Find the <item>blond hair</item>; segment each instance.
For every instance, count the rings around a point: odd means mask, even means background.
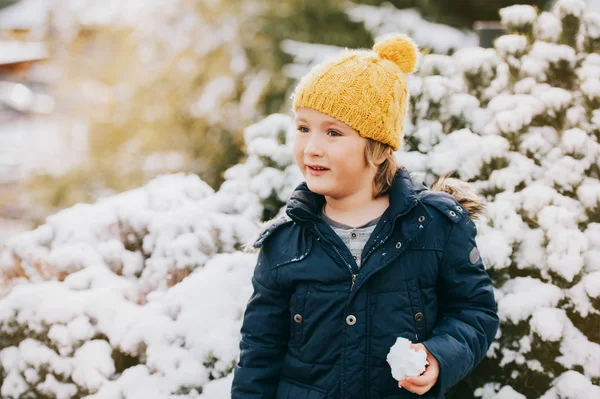
[[[367,138],[367,143],[365,149],[365,159],[368,165],[377,167],[377,169],[377,171],[373,181],[373,197],[374,199],[388,192],[392,185],[394,177],[400,166],[397,162],[394,156],[393,148],[389,145],[382,142]],[[378,167],[376,166],[375,161],[383,156],[384,154],[385,156],[384,160]]]

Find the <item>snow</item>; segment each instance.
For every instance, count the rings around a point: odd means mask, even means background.
[[[426,57],[423,57],[419,68],[421,72],[425,75],[439,75],[447,77],[452,77],[456,72],[456,67],[453,61],[453,58],[449,56],[441,54],[431,54]],[[409,91],[413,93],[414,89]],[[410,81],[414,81],[414,79]]]
[[[508,386],[503,386],[497,393],[492,396],[488,394],[483,394],[482,397],[484,399],[525,399],[527,398],[523,395],[514,390],[512,387]]]
[[[590,211],[597,207],[600,202],[600,183],[598,183],[598,180],[587,179],[583,179],[581,183],[577,189],[577,194],[581,201],[584,206],[590,210]]]
[[[588,10],[596,11],[600,11],[600,0],[586,0]]]
[[[534,33],[540,40],[544,40],[550,42],[557,42],[559,38],[562,31],[562,25],[559,18],[555,14],[550,12],[544,11],[539,16],[534,26]]]
[[[236,85],[234,79],[230,76],[222,76],[212,80],[203,87],[203,92],[196,102],[193,103],[190,107],[190,112],[193,116],[198,118],[203,117],[212,125],[222,118],[220,110],[221,111],[225,102],[231,99],[235,92]]]
[[[580,18],[582,17],[586,8],[586,2],[582,0],[557,0],[553,8],[553,10],[559,17],[563,18],[568,15],[573,16]]]
[[[470,74],[482,74],[485,76],[493,76],[495,67],[499,66],[500,59],[494,49],[477,47],[473,48],[464,48],[457,51],[453,56],[454,59],[460,71]]]
[[[533,177],[537,175],[539,168],[535,165],[534,161],[527,157],[517,153],[509,153],[506,157],[510,162],[508,167],[492,171],[487,183],[487,187],[493,187],[501,189],[504,191],[511,191],[521,184],[531,184]]]
[[[560,289],[553,285],[545,283],[537,279],[530,277],[518,277],[509,281],[502,286],[503,295],[498,301],[498,314],[501,320],[505,321],[509,321],[515,324],[532,316],[535,311],[544,307],[555,307],[560,299],[562,299],[564,295]]]
[[[600,37],[600,12],[591,12],[585,14],[583,19],[585,28],[586,34],[589,38],[589,39],[596,40]]]
[[[480,136],[473,133],[467,129],[462,129],[447,135],[431,152],[431,160],[429,165],[433,172],[439,175],[455,170],[459,170],[464,179],[470,179],[475,177],[477,172],[487,163],[491,162],[495,158],[501,158],[505,155],[509,148],[509,144],[503,137],[497,136]]]
[[[411,341],[402,337],[397,337],[396,341],[391,347],[386,359],[391,368],[392,376],[399,381],[403,380],[409,376],[418,376],[424,372],[428,363],[426,359],[427,355],[423,348],[416,351],[410,347]]]
[[[534,312],[530,320],[531,330],[541,336],[544,341],[554,342],[560,340],[563,334],[563,330],[567,319],[566,313],[563,309],[549,308],[541,308]]]
[[[245,253],[244,249],[257,237],[265,196],[274,194],[284,202],[301,179],[291,155],[291,147],[296,131],[291,117],[276,114],[248,127],[244,133],[250,150],[246,161],[227,171],[225,183],[217,193],[195,175],[180,173],[158,176],[141,187],[88,204],[79,204],[52,215],[39,227],[12,237],[0,252],[0,324],[2,332],[13,339],[26,331],[45,340],[33,339],[0,350],[0,360],[7,373],[0,389],[4,398],[41,391],[56,396],[70,397],[74,389],[85,389],[95,398],[166,398],[183,388],[193,397],[218,398],[228,394],[231,372],[239,354],[239,333],[243,312],[252,289],[250,281],[256,259],[256,253]],[[116,361],[130,355],[138,364],[118,373]],[[51,366],[52,373],[43,375],[33,371]],[[36,361],[35,369],[22,359],[27,356]],[[61,383],[65,378],[72,380],[72,384]],[[33,353],[45,355],[36,358]]]
[[[543,102],[546,107],[546,112],[550,111],[552,113],[549,115],[554,115],[559,112],[566,109],[570,104],[572,100],[572,94],[568,91],[561,88],[552,87],[545,90],[546,89],[541,90],[537,93],[534,91],[532,94],[537,97]]]
[[[22,0],[0,11],[0,26],[7,29],[31,29],[43,25],[46,20],[48,12],[49,2],[48,0]]]
[[[143,18],[148,12],[161,5],[161,0],[146,1],[138,0],[132,0],[125,2],[114,0],[104,1],[100,3],[93,0],[63,0],[59,1],[47,0],[22,0],[0,12],[0,25],[7,28],[18,29],[34,29],[45,25],[48,21],[50,13],[54,13],[58,22],[65,23],[74,21],[85,26],[130,25],[139,23],[139,18]]]
[[[600,271],[596,271],[585,276],[582,280],[582,284],[584,285],[586,293],[590,298],[600,298]]]
[[[418,150],[424,153],[428,152],[430,150],[442,140],[444,136],[443,125],[438,121],[424,121],[414,133],[419,139]]]
[[[528,56],[542,60],[551,63],[557,63],[561,61],[566,61],[570,67],[573,67],[575,62],[575,51],[573,48],[566,45],[561,45],[540,41],[536,41],[533,46]]]
[[[351,20],[364,23],[366,29],[373,33],[376,38],[394,32],[400,32],[409,34],[421,47],[431,48],[434,52],[444,54],[453,49],[476,46],[478,42],[477,36],[473,32],[465,33],[457,29],[441,24],[433,23],[425,20],[416,9],[398,9],[390,4],[384,4],[378,7],[366,5],[350,5],[347,12]]]
[[[516,94],[512,95],[508,94],[503,94],[495,97],[488,103],[488,109],[494,112],[495,115],[485,126],[482,133],[492,135],[516,133],[522,131],[525,127],[530,125],[534,117],[542,113],[545,107],[543,101],[531,95]]]
[[[319,44],[313,44],[295,41],[290,39],[286,39],[281,42],[281,50],[289,54],[294,58],[294,62],[283,66],[283,72],[286,77],[297,80],[304,76],[310,69],[319,64],[329,57],[338,53],[342,49],[336,46]]]
[[[48,52],[44,43],[40,42],[24,42],[0,40],[0,65],[5,64],[40,60],[48,57]],[[1,18],[0,19],[0,25],[2,25]],[[1,12],[0,17],[2,17]]]
[[[421,48],[431,48],[437,54],[447,54],[451,51],[464,48],[471,48],[477,46],[479,41],[478,36],[472,31],[464,32],[446,25],[434,23],[425,20],[416,9],[398,9],[387,3],[377,6],[348,3],[345,10],[350,20],[363,24],[366,30],[371,33],[375,41],[384,36],[391,33],[401,32],[409,34]],[[283,70],[284,75],[291,79],[298,80],[303,76],[313,67],[331,56],[344,49],[337,46],[300,42],[286,38],[281,44],[281,49],[292,56],[294,60],[291,64],[284,65]]]
[[[526,5],[515,5],[511,6],[502,8],[499,12],[501,19],[502,24],[508,26],[520,26],[528,24],[533,24],[537,18],[537,14],[536,10],[532,6]]]
[[[567,45],[560,45],[537,40],[533,45],[531,51],[523,57],[521,70],[528,76],[534,77],[541,81],[547,80],[547,76],[551,67],[557,67],[559,63],[563,62],[573,69],[575,62],[575,50]]]
[[[597,77],[591,77],[584,81],[581,88],[583,94],[587,97],[589,101],[592,101],[600,99],[600,82]]]
[[[509,55],[521,55],[525,51],[527,44],[527,39],[525,36],[513,34],[514,35],[504,35],[499,37],[494,43],[496,49],[503,57],[507,57]]]
[[[76,385],[97,393],[98,397],[110,397],[112,386],[121,384],[121,379],[113,380],[115,369],[111,355],[115,350],[134,356],[146,357],[144,369],[158,371],[163,377],[151,397],[158,398],[179,386],[199,386],[208,381],[208,373],[217,379],[227,373],[238,353],[237,340],[243,310],[251,292],[250,280],[255,254],[223,254],[212,259],[201,272],[193,274],[163,295],[157,296],[142,306],[128,300],[107,286],[81,291],[74,291],[57,282],[19,285],[0,304],[0,324],[10,322],[43,332],[47,325],[53,325],[47,337],[64,349],[61,357],[38,340],[26,339],[17,347],[9,347],[0,351],[0,359],[5,369],[23,372],[30,367],[50,367],[50,371],[71,377]],[[212,369],[203,367],[212,358],[218,359]],[[107,340],[87,340],[92,336],[106,336]],[[205,302],[210,297],[219,297],[220,301]],[[63,326],[61,332],[56,326]]]
[[[600,387],[591,383],[588,379],[576,371],[572,370],[568,370],[559,376],[553,383],[554,387],[547,391],[540,399],[587,399],[597,397],[600,395]]]
[[[584,81],[588,78],[600,78],[600,54],[589,54],[582,60],[581,67],[577,70],[577,74],[580,79]]]
[[[66,383],[58,381],[52,374],[47,374],[44,382],[38,385],[40,392],[50,396],[56,397],[56,399],[67,399],[71,398],[77,394],[77,386],[74,384]]]
[[[112,348],[108,342],[103,340],[93,340],[85,342],[76,352],[73,359],[74,365],[72,376],[74,382],[79,386],[89,391],[93,392],[99,390],[115,372],[115,368],[112,356]]]
[[[25,179],[34,173],[44,172],[53,176],[61,175],[82,161],[87,155],[87,142],[78,121],[67,122],[58,118],[49,119],[43,116],[38,116],[28,119],[19,119],[13,122],[0,123],[0,148],[2,148],[0,166],[0,182],[8,182]]]
[[[581,182],[585,167],[582,163],[570,156],[564,156],[558,159],[555,159],[555,163],[547,169],[545,174],[548,181],[559,186],[566,191],[571,191]]]

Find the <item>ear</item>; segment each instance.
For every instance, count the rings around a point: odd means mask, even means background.
[[[390,147],[388,147],[385,152],[382,153],[379,158],[374,160],[375,165],[378,167],[385,161],[388,156],[388,155],[392,154],[392,148]]]

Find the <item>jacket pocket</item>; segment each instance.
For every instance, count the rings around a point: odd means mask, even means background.
[[[291,344],[298,346],[302,344],[305,319],[305,306],[308,289],[308,284],[298,284],[295,291],[292,295],[290,302],[290,329],[291,333],[290,340]]]
[[[316,387],[304,384],[281,377],[276,394],[276,399],[325,399],[327,396],[327,391],[321,388]]]

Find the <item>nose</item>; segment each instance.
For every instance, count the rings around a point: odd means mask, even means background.
[[[304,150],[304,154],[311,157],[321,157],[323,154],[322,147],[319,141],[319,134],[310,134],[308,140],[307,138],[306,144]]]

